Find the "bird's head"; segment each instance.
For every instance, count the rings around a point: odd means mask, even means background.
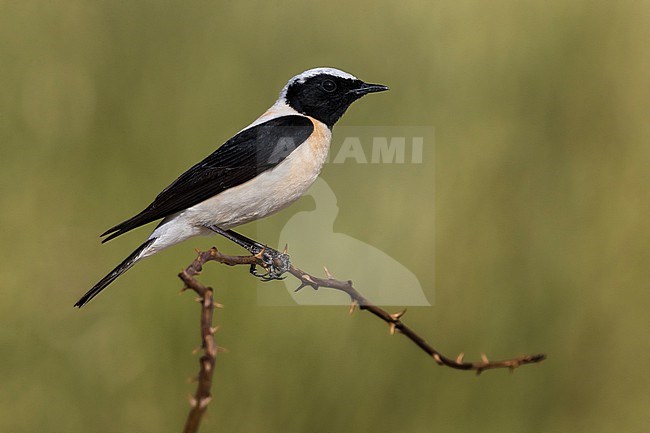
[[[368,93],[380,92],[388,90],[387,86],[376,84],[369,84],[362,81],[352,75],[334,68],[316,68],[304,72],[291,78],[280,94],[280,99],[298,112],[314,118],[324,123],[331,129],[352,103]]]

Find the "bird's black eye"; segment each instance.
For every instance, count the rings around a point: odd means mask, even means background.
[[[321,87],[327,92],[331,92],[335,91],[337,87],[335,82],[331,80],[327,79],[328,80],[324,80],[321,84]]]

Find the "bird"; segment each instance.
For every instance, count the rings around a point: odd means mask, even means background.
[[[160,193],[146,208],[134,216],[110,228],[101,235],[104,243],[150,222],[161,220],[148,238],[117,266],[83,295],[73,306],[82,308],[111,283],[141,260],[192,237],[219,234],[247,249],[252,253],[263,253],[267,275],[258,275],[252,266],[250,272],[267,280],[278,278],[287,267],[288,255],[266,247],[232,230],[232,228],[269,216],[287,207],[303,195],[318,177],[327,158],[334,126],[351,104],[365,95],[388,90],[386,85],[367,83],[348,73],[332,67],[320,67],[305,71],[291,78],[282,89],[276,102],[258,118],[220,146],[215,151],[183,173]],[[275,265],[277,258],[284,266]]]

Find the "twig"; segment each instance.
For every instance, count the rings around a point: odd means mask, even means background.
[[[404,335],[432,358],[437,364],[460,370],[471,370],[479,374],[489,369],[507,368],[511,371],[520,366],[540,362],[546,358],[545,354],[527,355],[499,361],[490,361],[485,354],[481,354],[481,361],[465,362],[463,352],[455,359],[446,357],[428,343],[412,329],[401,321],[406,310],[391,314],[379,307],[363,296],[353,287],[353,282],[334,279],[327,268],[325,268],[326,278],[318,278],[290,264],[289,272],[301,282],[296,291],[309,287],[315,289],[328,288],[345,292],[351,299],[350,314],[358,306],[360,310],[366,310],[387,323],[391,334],[400,333]],[[185,433],[196,432],[202,416],[210,399],[210,390],[213,370],[217,349],[213,338],[214,330],[211,326],[214,303],[212,299],[212,289],[204,286],[194,278],[201,270],[203,265],[212,260],[229,266],[244,265],[265,265],[261,255],[237,256],[224,255],[214,247],[207,251],[201,252],[191,265],[179,275],[186,287],[193,290],[200,295],[203,308],[201,324],[204,354],[200,361],[201,367],[196,394],[191,400],[192,406],[185,429]]]
[[[406,309],[396,313],[392,314],[377,306],[363,296],[354,288],[351,280],[343,281],[334,279],[326,268],[327,279],[318,278],[297,268],[292,265],[289,272],[301,281],[296,291],[308,286],[317,289],[322,287],[329,288],[345,292],[350,298],[352,303],[350,309],[351,313],[358,304],[360,310],[366,310],[383,320],[389,325],[389,330],[392,335],[399,331],[434,359],[437,364],[461,370],[472,370],[479,374],[486,370],[500,368],[509,368],[511,371],[522,365],[540,362],[545,359],[545,354],[526,355],[506,360],[496,361],[489,361],[486,355],[482,354],[480,362],[463,362],[463,352],[454,360],[443,355],[428,343],[411,328],[406,325],[401,321],[401,317],[406,313]]]
[[[464,362],[462,353],[455,359],[448,358],[435,349],[413,330],[402,322],[401,318],[406,310],[392,314],[377,306],[358,292],[353,286],[352,281],[343,281],[334,279],[326,268],[325,270],[328,275],[325,279],[314,276],[292,265],[288,271],[301,282],[296,291],[308,286],[314,289],[323,288],[329,288],[345,292],[352,299],[351,311],[357,304],[361,310],[367,310],[387,323],[392,334],[398,332],[403,334],[434,359],[438,364],[461,370],[472,370],[480,373],[488,369],[503,368],[513,369],[526,364],[537,363],[545,359],[545,354],[527,355],[500,361],[489,361],[484,354],[479,362]],[[222,254],[215,247],[204,253],[205,261],[214,261],[231,266],[256,264],[262,266],[263,262],[259,256],[231,256]]]
[[[212,397],[211,392],[212,380],[217,352],[217,347],[213,336],[216,330],[212,325],[214,307],[218,306],[214,301],[212,288],[203,285],[194,277],[201,272],[203,264],[211,258],[211,251],[199,253],[198,257],[184,270],[179,275],[185,285],[181,291],[191,289],[199,295],[197,301],[201,303],[201,318],[200,322],[201,332],[201,347],[203,353],[199,360],[200,368],[197,380],[198,384],[194,396],[190,397],[191,408],[184,429],[184,433],[197,433],[202,418]]]

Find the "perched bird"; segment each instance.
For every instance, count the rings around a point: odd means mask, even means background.
[[[138,214],[104,232],[105,242],[136,228],[156,220],[163,219],[146,241],[79,299],[75,306],[81,308],[112,282],[140,260],[194,236],[218,233],[254,252],[262,250],[260,245],[229,229],[273,214],[286,207],[302,196],[319,175],[330,147],[332,128],[352,103],[366,94],[389,90],[385,85],[368,84],[345,72],[332,68],[314,68],[291,78],[282,90],[275,104],[250,125],[242,130],[204,159],[185,172],[159,194],[151,204]],[[281,272],[273,269],[273,260],[280,255],[277,251],[264,249],[271,279]],[[285,254],[282,259],[288,260]]]

